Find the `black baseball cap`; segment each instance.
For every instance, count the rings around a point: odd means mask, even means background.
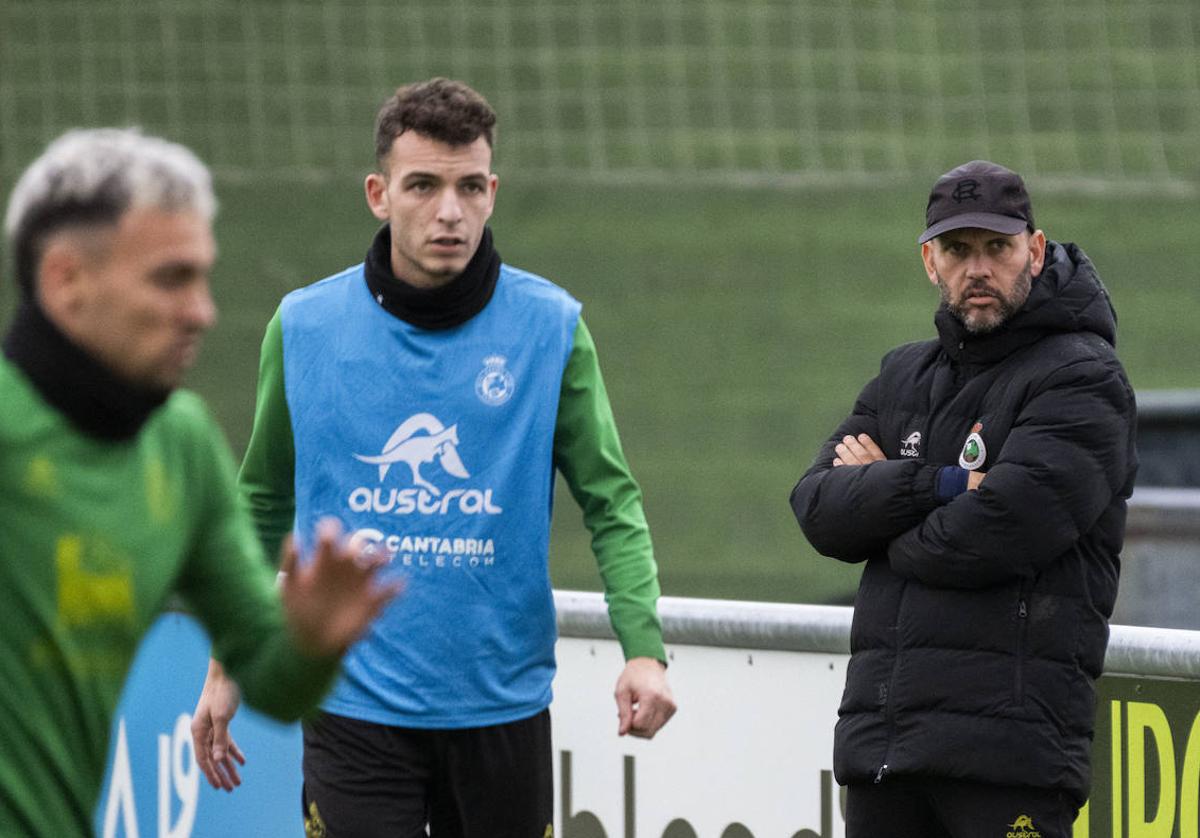
[[[933,186],[926,209],[926,228],[917,241],[922,244],[950,230],[966,228],[980,228],[1010,235],[1035,228],[1029,196],[1021,176],[1002,165],[977,159],[959,166],[942,175]]]

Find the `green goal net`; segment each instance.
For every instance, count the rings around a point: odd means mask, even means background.
[[[993,158],[1038,179],[1039,188],[1194,192],[1200,183],[1200,4],[1187,0],[561,0],[0,0],[0,176],[10,180],[52,136],[74,125],[137,124],[191,144],[225,177],[325,178],[360,172],[370,164],[370,129],[376,105],[400,83],[436,75],[459,77],[481,90],[500,112],[499,165],[510,176],[731,184],[865,184],[928,177],[973,156]]]

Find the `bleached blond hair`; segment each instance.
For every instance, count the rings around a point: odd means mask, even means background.
[[[45,241],[51,234],[69,228],[114,226],[127,211],[139,208],[197,212],[210,221],[215,216],[217,205],[209,170],[191,150],[179,144],[146,134],[135,128],[74,129],[52,141],[43,153],[24,171],[11,192],[4,221],[5,240],[14,261],[17,282],[26,293],[31,292]]]

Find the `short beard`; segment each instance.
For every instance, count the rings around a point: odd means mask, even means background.
[[[1032,282],[1032,258],[1030,256],[1007,296],[984,282],[974,282],[964,287],[957,300],[951,299],[950,292],[940,273],[935,272],[942,302],[956,319],[962,323],[968,333],[975,335],[987,334],[1001,327],[1021,308],[1030,293]],[[984,292],[998,301],[998,309],[994,311],[982,310],[964,304],[967,298],[978,292]]]

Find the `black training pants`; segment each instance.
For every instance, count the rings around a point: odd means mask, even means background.
[[[847,787],[846,838],[1029,838],[1071,838],[1078,806],[1071,798],[1057,790],[1004,786],[941,778],[887,776],[879,783],[852,784]]]
[[[303,802],[307,838],[425,838],[428,823],[430,838],[543,838],[552,834],[553,784],[549,710],[530,718],[496,726],[443,730],[414,729],[380,725],[328,714],[304,725]]]

